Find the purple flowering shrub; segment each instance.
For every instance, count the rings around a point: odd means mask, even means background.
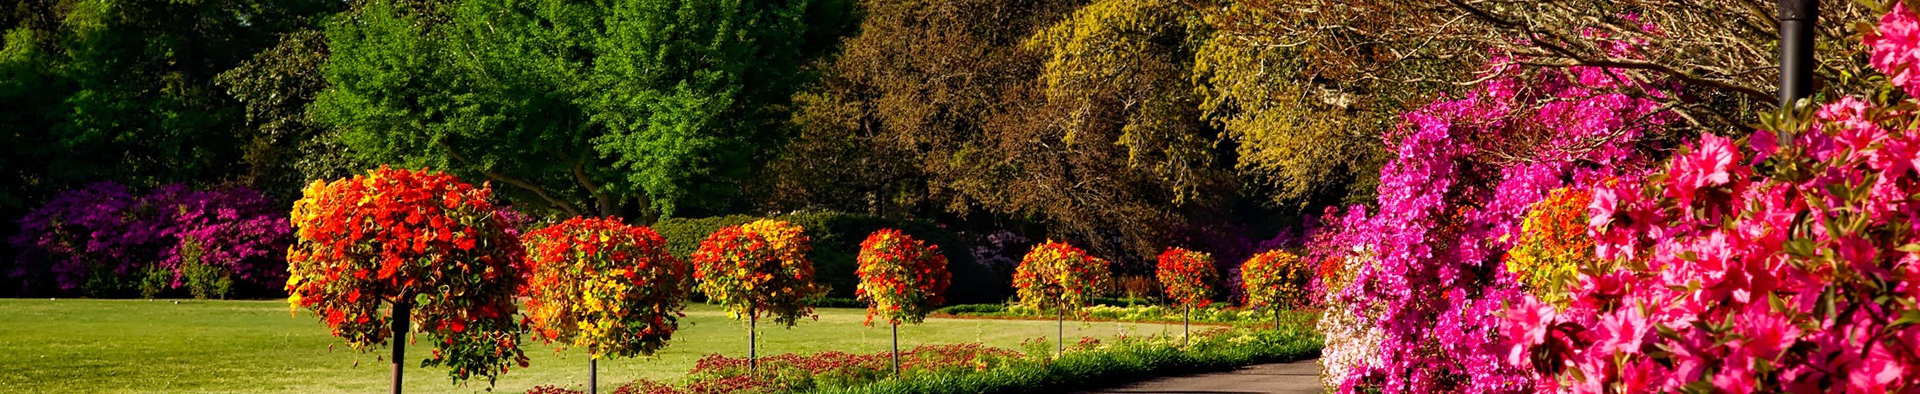
[[[283,253],[290,241],[291,229],[279,206],[255,190],[237,187],[195,191],[181,185],[166,185],[138,197],[119,183],[101,182],[63,193],[19,220],[20,232],[9,240],[19,254],[6,275],[28,290],[95,296],[125,296],[140,282],[159,289],[174,289],[205,278],[190,277],[189,273],[203,273],[273,289],[286,275]]]

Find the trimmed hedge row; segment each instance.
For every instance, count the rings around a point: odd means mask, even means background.
[[[856,261],[860,244],[869,234],[883,228],[894,228],[938,246],[948,260],[953,282],[946,295],[948,303],[975,303],[1004,301],[1011,293],[1010,280],[977,263],[964,242],[952,232],[939,226],[924,221],[884,219],[868,215],[831,212],[800,212],[770,217],[802,226],[813,242],[808,257],[815,265],[818,282],[831,288],[827,297],[852,299],[857,284]],[[700,242],[720,228],[748,223],[761,217],[741,215],[702,218],[668,218],[650,226],[668,240],[668,249],[678,257],[687,258],[697,249]]]

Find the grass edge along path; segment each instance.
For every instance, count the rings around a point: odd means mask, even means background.
[[[1069,392],[1106,387],[1161,377],[1231,370],[1253,364],[1307,360],[1319,357],[1324,339],[1311,330],[1269,330],[1251,331],[1252,335],[1226,335],[1242,332],[1238,330],[1212,330],[1198,337],[1190,349],[1182,350],[1167,341],[1141,340],[1119,340],[1113,347],[1072,351],[1055,360],[1020,363],[985,371],[943,371],[875,382],[860,386],[819,390],[814,392],[831,394],[954,393],[981,394],[1047,392]]]

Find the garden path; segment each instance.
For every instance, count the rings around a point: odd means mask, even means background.
[[[1084,392],[1079,394],[1128,394],[1151,393],[1178,394],[1249,394],[1258,393],[1291,394],[1319,393],[1323,390],[1318,380],[1321,367],[1318,359],[1287,363],[1258,364],[1231,371],[1161,378]]]

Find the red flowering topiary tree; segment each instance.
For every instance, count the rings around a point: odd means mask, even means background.
[[[788,327],[794,325],[800,317],[812,314],[811,301],[825,292],[813,282],[814,268],[805,256],[810,242],[802,227],[778,220],[759,220],[745,225],[722,228],[703,241],[692,257],[698,289],[711,300],[726,307],[735,318],[744,317],[749,320],[749,369],[756,367],[757,341],[757,322],[763,314]]]
[[[568,343],[586,348],[590,355],[589,392],[597,392],[597,359],[608,356],[650,355],[665,346],[677,328],[687,294],[688,265],[667,251],[665,239],[647,227],[631,226],[611,218],[575,218],[531,232],[523,239],[528,251],[529,280],[521,293],[527,297],[524,321],[530,330],[545,341]]]
[[[1279,325],[1280,310],[1300,307],[1308,305],[1309,287],[1315,267],[1311,267],[1307,261],[1294,254],[1279,250],[1274,250],[1257,254],[1249,258],[1241,267],[1241,273],[1246,295],[1243,305],[1248,308],[1269,308],[1275,315],[1275,325]]]
[[[1100,289],[1106,288],[1112,277],[1108,261],[1091,256],[1081,249],[1065,243],[1050,240],[1033,248],[1023,259],[1016,269],[1014,282],[1020,302],[1026,306],[1045,311],[1051,310],[1056,312],[1058,330],[1057,351],[1064,351],[1064,317],[1067,311],[1077,311],[1091,304]]]
[[[366,350],[392,338],[393,392],[399,394],[406,334],[423,332],[434,347],[423,365],[447,367],[455,381],[483,375],[490,383],[514,361],[524,367],[528,361],[518,346],[520,327],[512,317],[517,310],[512,297],[522,278],[517,263],[522,256],[521,246],[490,200],[491,189],[467,184],[447,174],[425,171],[381,168],[358,177],[310,184],[291,210],[297,241],[288,251],[290,304],[295,308],[306,307],[322,317],[334,334],[356,349]]]
[[[1184,309],[1183,320],[1183,343],[1190,334],[1190,317],[1192,308],[1208,306],[1214,293],[1212,285],[1218,278],[1213,258],[1208,254],[1175,247],[1170,248],[1158,256],[1156,276],[1164,288],[1168,298]]]
[[[871,325],[875,315],[886,318],[892,329],[894,373],[899,374],[898,326],[901,322],[918,323],[924,320],[925,316],[944,301],[943,293],[950,284],[951,276],[947,269],[947,261],[935,245],[930,245],[894,229],[882,229],[870,235],[862,244],[858,256],[860,281],[855,296],[870,301],[866,324]]]

